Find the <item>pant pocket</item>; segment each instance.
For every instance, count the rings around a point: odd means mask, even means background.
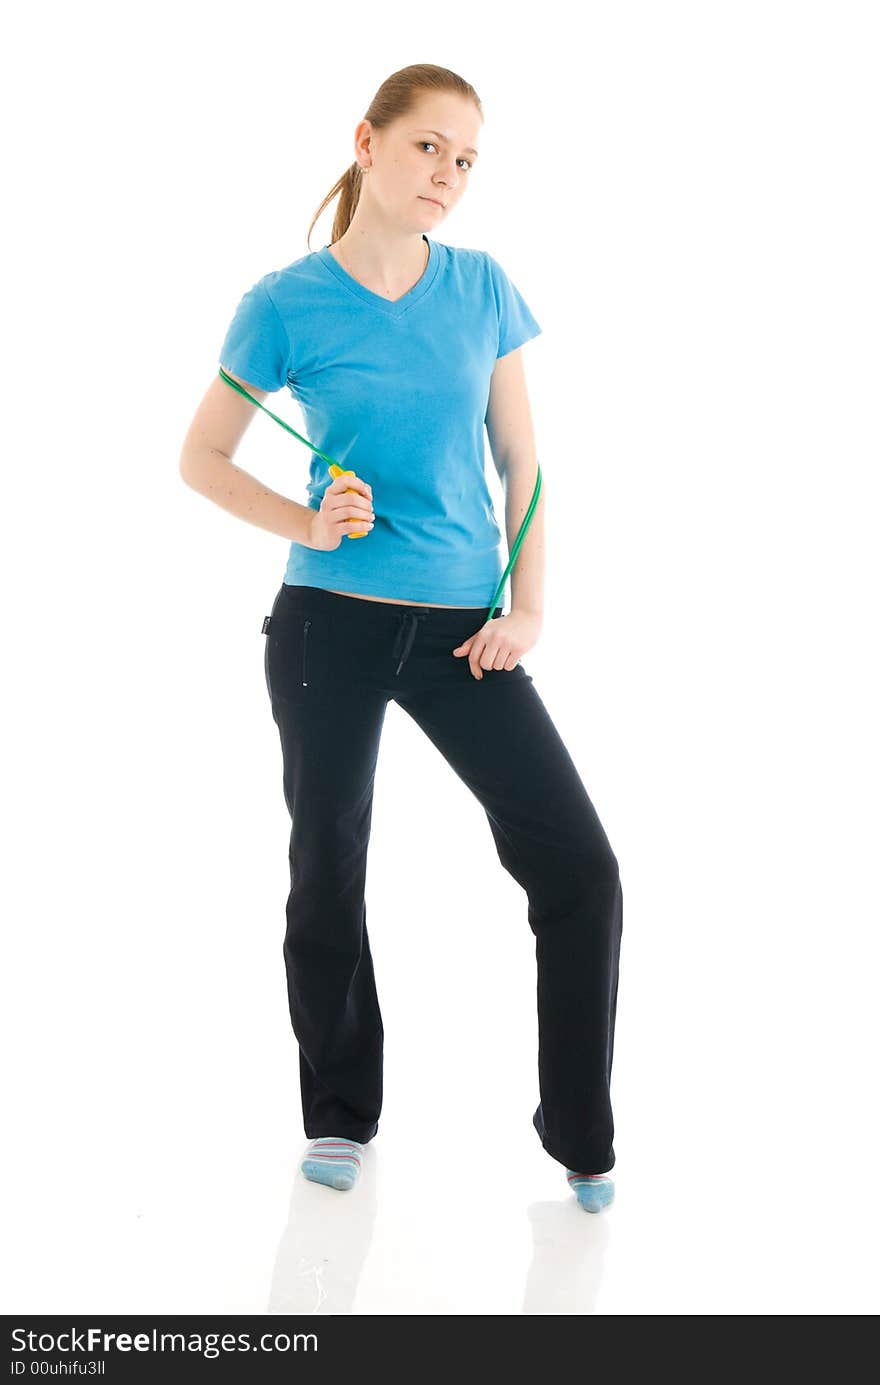
[[[308,686],[309,666],[309,656],[308,652],[309,640],[309,634],[312,623],[311,617],[306,617],[303,622],[302,643],[302,685],[304,688]]]
[[[281,605],[267,623],[264,654],[264,670],[267,689],[271,700],[296,701],[307,694],[316,672],[315,615]]]

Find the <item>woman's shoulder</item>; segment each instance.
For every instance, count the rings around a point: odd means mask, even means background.
[[[313,304],[316,297],[315,291],[325,286],[326,270],[317,251],[311,251],[290,262],[270,269],[261,275],[253,287],[263,291],[282,317],[295,310],[300,306]]]
[[[463,263],[470,262],[478,266],[486,262],[489,257],[487,251],[474,247],[453,246],[438,242],[442,249],[455,259]]]
[[[284,283],[314,277],[319,270],[320,260],[319,251],[314,250],[298,257],[290,262],[269,270],[262,276],[262,281],[268,289]]]
[[[464,288],[472,292],[476,288],[481,288],[484,293],[490,289],[494,274],[496,263],[488,251],[481,248],[469,246],[452,246],[443,244],[442,250],[446,257],[451,276],[455,280]]]

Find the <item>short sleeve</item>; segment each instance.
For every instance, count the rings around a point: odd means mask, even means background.
[[[290,349],[288,335],[274,302],[270,296],[264,276],[242,296],[226,334],[219,355],[219,363],[231,373],[261,389],[272,392],[282,389],[287,382],[290,366]]]
[[[491,255],[487,255],[498,317],[498,337],[497,358],[502,357],[542,332],[541,328],[518,289],[500,265]]]

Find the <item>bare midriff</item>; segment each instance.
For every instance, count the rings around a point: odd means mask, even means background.
[[[483,609],[479,606],[456,607],[447,603],[405,601],[400,599],[386,598],[375,596],[369,596],[359,593],[337,591],[333,589],[327,589],[334,593],[354,597],[365,600],[382,602],[386,604],[399,604],[421,606],[431,606],[446,609]]]

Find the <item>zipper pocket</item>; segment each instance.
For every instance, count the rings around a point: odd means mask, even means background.
[[[302,678],[302,687],[308,686],[307,677],[307,657],[308,635],[311,624],[311,619],[307,618],[304,623],[303,634]]]

